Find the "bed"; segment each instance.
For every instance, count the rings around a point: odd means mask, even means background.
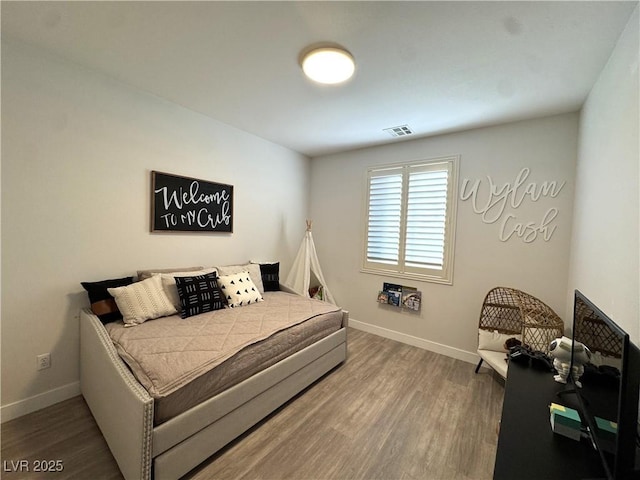
[[[81,391],[125,479],[176,479],[181,477],[346,359],[348,312],[327,303],[297,295],[283,287],[283,291],[264,292],[264,301],[253,305],[193,316],[186,320],[176,315],[158,319],[129,329],[119,322],[105,324],[89,309],[82,309],[80,317],[81,354]],[[247,317],[260,318],[259,323],[271,325],[274,329],[247,327]],[[232,348],[202,346],[221,338],[227,339]],[[186,361],[180,354],[180,350],[197,352]],[[177,348],[169,349],[171,335],[179,339]],[[184,333],[188,324],[193,328],[190,333]]]

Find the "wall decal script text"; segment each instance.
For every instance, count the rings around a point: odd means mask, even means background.
[[[461,191],[461,200],[465,201],[471,199],[472,206],[474,213],[480,215],[483,222],[491,225],[501,219],[499,238],[504,243],[514,236],[521,238],[524,243],[531,243],[537,239],[540,234],[545,241],[550,240],[557,227],[553,223],[559,212],[555,207],[549,208],[538,221],[520,222],[515,214],[511,213],[505,214],[506,208],[518,209],[526,199],[536,203],[542,197],[556,198],[567,182],[546,181],[539,185],[534,182],[527,183],[527,179],[530,174],[530,169],[525,167],[516,176],[513,182],[507,182],[500,186],[487,174],[488,192],[481,198],[480,188],[481,180],[477,179],[473,183],[468,179],[464,179]]]

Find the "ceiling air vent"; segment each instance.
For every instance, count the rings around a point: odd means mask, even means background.
[[[398,126],[384,129],[383,130],[387,132],[393,137],[398,137],[407,136],[413,134],[413,132],[408,125],[400,125],[402,126]]]

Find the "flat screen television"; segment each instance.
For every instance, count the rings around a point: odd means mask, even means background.
[[[591,353],[590,361],[584,367],[584,373],[578,378],[582,386],[572,385],[575,389],[583,418],[588,426],[591,439],[600,457],[608,479],[613,480],[639,478],[636,461],[638,426],[638,405],[640,382],[640,351],[630,340],[629,335],[580,292],[576,290],[574,295],[573,338],[573,345],[579,342],[587,346]],[[574,363],[574,353],[572,349],[572,368]]]

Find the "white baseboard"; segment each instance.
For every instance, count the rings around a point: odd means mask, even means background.
[[[349,317],[349,326],[354,328],[360,330],[403,343],[421,348],[430,351],[461,360],[473,364],[477,364],[479,360],[478,355],[474,352],[470,352],[435,342],[434,342],[381,327],[361,322]]]
[[[36,411],[76,396],[80,394],[80,382],[74,382],[19,401],[4,405],[0,409],[0,422],[2,423]]]

